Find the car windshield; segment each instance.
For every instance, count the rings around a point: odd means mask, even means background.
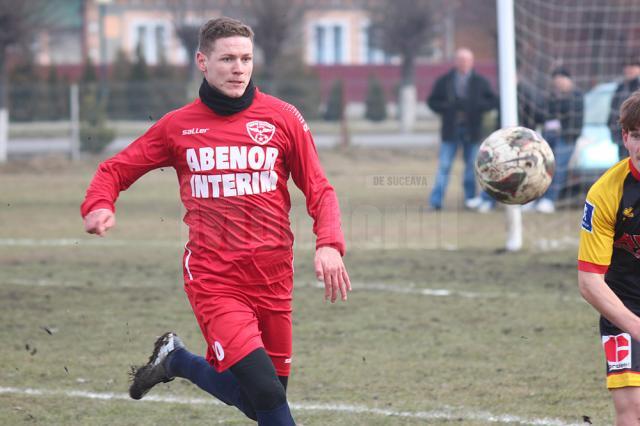
[[[584,125],[606,125],[608,120],[610,105],[613,94],[615,90],[616,85],[615,81],[607,83],[599,84],[585,94],[584,101]]]

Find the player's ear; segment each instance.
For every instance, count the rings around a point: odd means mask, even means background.
[[[208,60],[206,55],[200,51],[198,50],[196,53],[195,60],[199,70],[206,73],[206,69]]]

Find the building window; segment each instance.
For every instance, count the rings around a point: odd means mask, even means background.
[[[391,62],[391,56],[375,45],[374,34],[374,27],[366,23],[362,30],[362,62],[368,64],[387,64]]]
[[[155,46],[157,62],[159,62],[162,60],[166,60],[166,49],[165,36],[166,30],[165,32],[165,27],[161,25],[157,25],[155,31]]]
[[[165,22],[138,22],[133,27],[133,43],[132,48],[134,55],[139,47],[147,63],[154,65],[158,63],[162,57],[167,58],[166,54],[167,44],[167,30],[168,26]]]
[[[141,52],[146,58],[146,39],[147,27],[141,25],[137,27],[136,35],[137,35],[134,47],[136,53],[136,55],[139,48]]]
[[[310,57],[313,64],[323,64],[327,65],[334,64],[342,64],[346,62],[348,54],[347,48],[348,42],[345,36],[347,33],[345,24],[332,22],[330,23],[318,22],[314,24],[312,34],[313,39],[311,44],[314,51]]]
[[[322,64],[326,63],[325,48],[325,28],[321,26],[315,26],[315,42],[316,48],[315,63]]]
[[[342,35],[343,33],[343,28],[336,24],[333,28],[333,35],[334,49],[333,48],[334,55],[334,63],[339,64],[343,63],[344,61],[342,49],[343,45]]]

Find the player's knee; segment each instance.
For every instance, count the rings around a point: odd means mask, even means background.
[[[286,402],[286,389],[283,384],[281,378],[275,382],[266,377],[262,377],[262,379],[258,378],[253,383],[249,392],[243,392],[237,407],[249,418],[257,421],[257,415],[256,410],[262,411],[266,410],[270,410],[279,406]]]
[[[640,394],[636,388],[622,388],[624,389],[614,391],[613,397],[616,414],[616,426],[625,426],[632,425],[637,426],[640,422]]]
[[[636,406],[627,405],[623,407],[616,407],[616,426],[637,426],[640,422],[640,408]]]
[[[277,377],[270,378],[256,382],[253,392],[253,405],[256,410],[270,410],[283,404],[286,402],[286,393],[283,385]]]
[[[284,387],[276,373],[271,360],[263,348],[259,348],[248,355],[231,367],[231,371],[235,375],[252,406],[256,411],[270,410],[283,404],[286,402],[286,392]]]

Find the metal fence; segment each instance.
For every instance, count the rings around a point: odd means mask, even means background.
[[[98,83],[78,84],[78,100],[81,111],[81,120],[94,114],[96,109],[108,120],[148,120],[150,117],[155,120],[165,113],[182,105],[190,98],[189,85],[180,82],[164,81],[148,82],[116,82],[102,85]],[[69,120],[71,111],[71,84],[63,84],[49,85],[45,83],[38,83],[27,85],[12,85],[9,90],[9,122],[55,121]]]
[[[145,81],[109,81],[102,83],[78,83],[79,103],[81,120],[98,110],[108,120],[156,120],[165,113],[181,106],[197,97],[199,82],[179,80],[167,80],[153,79]],[[379,79],[349,80],[332,79],[322,82],[315,77],[302,75],[295,78],[278,80],[270,82],[256,79],[256,84],[263,92],[272,94],[296,106],[307,120],[316,120],[321,119],[336,120],[336,111],[327,111],[332,107],[346,102],[348,115],[352,118],[361,118],[366,116],[365,105],[373,93],[377,109],[381,106],[392,111],[397,97],[381,86]],[[9,120],[13,123],[23,123],[37,121],[53,121],[68,120],[71,112],[70,89],[71,83],[59,83],[35,82],[28,84],[13,84],[9,86]],[[424,100],[419,98],[417,103],[424,104]]]

